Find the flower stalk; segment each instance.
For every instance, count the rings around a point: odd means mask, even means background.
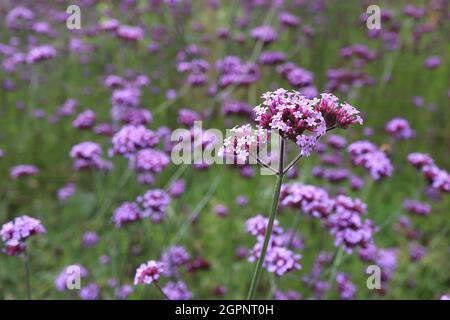
[[[248,301],[253,299],[260,280],[263,264],[272,232],[273,226],[277,211],[281,188],[282,183],[285,172],[284,171],[284,153],[285,141],[282,137],[280,145],[279,161],[279,165],[276,182],[271,205],[268,225],[266,230],[263,244],[260,255],[255,268],[247,297]]]

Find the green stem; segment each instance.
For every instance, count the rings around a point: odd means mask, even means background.
[[[154,284],[155,286],[160,292],[164,297],[167,300],[171,300],[164,292],[159,285],[157,281],[154,281]]]
[[[279,158],[279,168],[272,200],[270,212],[268,225],[266,231],[262,249],[254,271],[249,291],[247,296],[247,300],[251,300],[253,299],[260,280],[262,269],[263,264],[271,235],[274,222],[277,211],[280,193],[282,182],[284,175],[283,169],[284,163],[284,147],[285,141],[281,138],[281,142]]]
[[[337,271],[342,261],[344,250],[342,246],[339,246],[336,250],[336,252],[333,258],[332,264],[331,266],[330,273],[328,281],[331,284],[335,278]]]
[[[24,254],[24,260],[26,279],[27,298],[29,300],[31,300],[31,285],[30,274],[29,257],[25,249]]]

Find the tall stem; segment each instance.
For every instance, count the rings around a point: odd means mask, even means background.
[[[279,168],[272,200],[270,212],[269,219],[265,235],[262,249],[258,260],[255,268],[247,298],[249,300],[253,299],[260,280],[262,268],[272,231],[273,225],[277,211],[281,187],[284,174],[283,170],[284,166],[284,146],[285,142],[281,137],[279,160]]]
[[[155,286],[160,292],[164,297],[166,300],[170,300],[170,299],[164,292],[157,282],[158,281],[154,281],[154,284]]]
[[[26,250],[24,252],[24,261],[26,277],[26,281],[27,297],[28,300],[31,300],[31,285],[30,274],[29,257]]]

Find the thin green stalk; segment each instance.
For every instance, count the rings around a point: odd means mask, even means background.
[[[328,282],[331,284],[337,273],[337,271],[339,267],[341,264],[344,252],[344,250],[342,246],[339,246],[336,250],[335,255],[334,255],[330,271],[330,276],[329,274]]]
[[[272,200],[270,212],[268,225],[266,231],[262,249],[257,264],[255,268],[247,298],[249,300],[253,299],[260,280],[262,270],[263,262],[264,261],[272,231],[273,226],[277,210],[280,194],[282,182],[284,175],[283,169],[284,165],[284,147],[285,141],[281,138],[281,144],[279,158],[279,168]]]
[[[24,260],[26,279],[27,298],[29,300],[31,300],[31,281],[30,272],[29,257],[26,250],[24,252]]]
[[[159,285],[157,281],[154,281],[154,284],[155,286],[160,292],[164,297],[167,300],[171,300],[164,292]]]

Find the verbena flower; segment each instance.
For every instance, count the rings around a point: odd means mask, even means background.
[[[124,285],[119,287],[115,290],[115,297],[118,299],[125,299],[130,295],[132,294],[134,290],[132,286],[128,285]]]
[[[266,25],[262,25],[251,30],[251,35],[252,39],[263,42],[264,44],[268,44],[277,40],[278,36],[275,30],[270,26]]]
[[[392,175],[393,170],[393,166],[390,160],[385,153],[378,149],[378,147],[372,143],[367,141],[358,141],[353,143],[348,146],[347,150],[350,156],[352,163],[356,166],[360,166],[364,167],[369,170],[371,175],[374,180],[378,180],[383,177],[387,177]]]
[[[265,234],[269,219],[261,215],[257,215],[257,216],[251,218],[246,221],[246,231],[250,234],[257,237],[257,239],[263,239]],[[279,227],[279,224],[277,220],[275,220],[273,225],[272,234],[276,235],[280,235],[283,231],[281,227]]]
[[[340,104],[337,97],[331,94],[323,93],[321,97],[320,101],[316,107],[317,111],[321,112],[325,120],[326,124],[328,128],[336,126],[343,128],[347,128],[350,124],[358,124],[362,125],[363,121],[358,110],[346,102]]]
[[[78,115],[76,119],[72,122],[72,126],[75,128],[82,129],[88,129],[92,127],[95,123],[96,119],[96,113],[91,110],[86,110]]]
[[[181,266],[185,264],[190,260],[190,256],[184,247],[180,246],[172,246],[162,255],[161,262],[165,265],[164,276],[170,277],[177,275],[178,269]]]
[[[170,197],[168,193],[163,190],[159,189],[153,189],[155,190],[150,190],[141,196],[137,197],[137,203],[141,205],[143,209],[142,214],[145,217],[151,217],[153,222],[158,223],[164,218],[166,211],[167,207],[170,202]]]
[[[278,276],[281,276],[288,272],[301,269],[299,261],[301,259],[301,255],[294,252],[287,248],[288,244],[286,241],[286,237],[283,236],[283,229],[279,225],[277,220],[275,219],[273,228],[266,255],[263,262],[263,267],[267,269],[270,272],[274,273]],[[248,258],[249,262],[255,262],[259,259],[268,223],[268,218],[258,215],[247,220],[246,227],[247,232],[255,236],[257,241],[253,248],[250,251]]]
[[[82,237],[82,243],[84,247],[92,247],[96,245],[98,243],[99,239],[98,235],[94,232],[88,231],[89,232],[85,232]]]
[[[314,78],[314,74],[311,72],[300,67],[295,64],[290,62],[286,62],[276,68],[276,71],[282,75],[289,83],[291,85],[296,88],[301,88],[310,86],[313,82]]]
[[[351,281],[350,277],[346,274],[342,272],[339,272],[336,276],[336,282],[338,286],[338,290],[340,295],[342,299],[347,300],[353,299],[355,297],[356,291],[356,287]]]
[[[95,143],[91,141],[85,141],[73,146],[70,152],[70,156],[74,161],[73,165],[76,170],[89,169],[89,168],[103,170],[110,170],[112,167],[112,163],[101,158],[102,150],[99,144]]]
[[[141,211],[137,204],[133,202],[125,202],[117,208],[114,211],[112,219],[115,224],[116,227],[119,228],[126,224],[140,220],[142,217]]]
[[[164,267],[162,263],[158,261],[152,260],[142,264],[137,268],[134,280],[134,285],[145,284],[149,285],[153,282],[159,280],[160,276],[164,271]]]
[[[34,64],[42,61],[51,59],[55,57],[56,55],[56,51],[54,47],[50,45],[45,45],[33,48],[29,51],[27,55],[26,60],[28,64]]]
[[[333,210],[334,201],[329,196],[327,192],[322,188],[311,185],[305,185],[298,183],[291,184],[284,184],[281,189],[280,196],[280,205],[300,209],[304,213],[316,218],[326,218]]]
[[[431,206],[429,204],[410,199],[405,199],[403,203],[403,206],[409,213],[420,216],[428,216],[431,210]]]
[[[37,167],[33,165],[19,165],[12,167],[10,170],[10,176],[14,179],[25,176],[33,176],[37,174],[38,174],[39,171]]]
[[[61,188],[57,191],[57,196],[59,201],[63,202],[67,201],[70,197],[72,197],[76,190],[75,184],[70,182],[66,184]]]
[[[144,38],[144,32],[142,28],[125,25],[119,25],[116,29],[115,31],[118,38],[122,39],[127,41],[136,42]]]
[[[407,157],[408,162],[418,169],[422,169],[423,166],[428,165],[434,165],[434,161],[429,154],[421,153],[415,152],[417,153],[410,153]]]
[[[131,166],[139,172],[145,172],[158,173],[163,171],[167,166],[170,162],[169,157],[163,152],[157,150],[151,149],[144,149],[138,151],[131,159]]]
[[[396,139],[410,139],[414,137],[415,136],[415,132],[411,129],[409,122],[405,119],[399,118],[395,118],[391,120],[385,125],[385,129],[387,133],[391,136]]]
[[[88,273],[87,269],[83,266],[79,264],[74,264],[66,267],[63,270],[56,278],[54,282],[55,286],[58,291],[62,292],[68,289],[66,284],[71,284],[79,280],[77,279],[78,275],[81,279],[88,277]]]
[[[26,250],[26,246],[25,242],[30,236],[46,233],[46,230],[42,224],[40,220],[24,215],[22,216],[18,217],[11,221],[4,224],[0,230],[0,234],[4,243],[6,247],[3,251],[8,255],[18,255]]]
[[[236,157],[239,163],[245,163],[248,159],[250,155],[256,155],[259,149],[258,148],[263,145],[267,142],[267,134],[264,130],[258,129],[253,129],[249,124],[239,127],[235,127],[230,130],[232,134],[225,138],[223,146],[219,150],[219,156]]]
[[[186,285],[183,281],[178,281],[176,282],[168,282],[162,289],[163,291],[170,300],[189,300],[192,298],[192,294],[188,289]]]
[[[318,101],[308,99],[296,92],[289,92],[283,89],[279,89],[273,92],[268,92],[263,95],[264,101],[262,104],[254,108],[256,116],[255,120],[258,124],[259,128],[269,130],[277,130],[282,137],[296,142],[301,148],[301,152],[308,155],[315,144],[316,140],[326,132],[326,128],[324,120],[321,114],[315,110],[314,106]]]
[[[426,248],[423,246],[419,244],[411,244],[409,250],[409,255],[412,262],[417,262],[419,261],[425,256],[426,252]]]
[[[159,139],[158,135],[152,131],[146,128],[142,125],[137,126],[129,125],[124,125],[112,138],[112,142],[113,146],[110,152],[113,155],[118,154],[128,156],[136,152],[141,149],[150,148],[154,147],[158,143]]]
[[[351,199],[350,197],[339,195],[335,200],[334,211],[328,218],[326,223],[329,229],[331,234],[335,236],[335,246],[341,246],[341,244],[347,253],[351,253],[355,247],[365,247],[369,245],[373,242],[373,235],[376,230],[375,226],[369,219],[363,220],[362,217],[366,212],[366,205],[358,199]]]
[[[96,300],[99,298],[100,292],[100,286],[94,283],[89,283],[88,285],[80,289],[79,295],[82,300]]]

